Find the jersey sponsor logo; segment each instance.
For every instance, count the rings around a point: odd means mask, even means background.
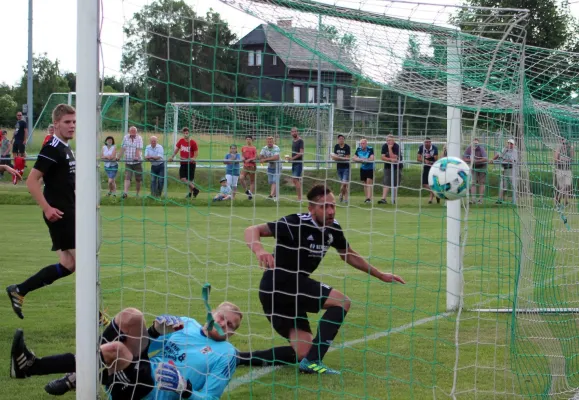
[[[324,283],[321,283],[321,286],[327,289],[331,289],[332,288],[328,285]]]
[[[188,146],[181,145],[180,150],[182,152],[184,152],[189,153],[190,151],[190,147]]]
[[[327,246],[328,244],[328,246],[332,244],[334,239],[333,240],[333,236],[330,232],[328,235]]]
[[[212,348],[209,346],[207,346],[202,349],[201,348],[201,353],[203,354],[207,354],[211,352],[212,352]]]
[[[186,359],[186,353],[182,351],[178,345],[173,342],[166,342],[164,349],[163,356],[168,359],[170,360],[182,362]]]

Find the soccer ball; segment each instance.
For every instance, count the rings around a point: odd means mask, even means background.
[[[470,168],[463,160],[455,157],[446,157],[436,161],[430,169],[428,179],[429,187],[438,198],[450,200],[456,200],[466,196],[468,191],[471,173]]]

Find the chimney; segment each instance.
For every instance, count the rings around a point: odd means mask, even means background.
[[[277,26],[281,27],[282,28],[287,29],[292,27],[292,20],[290,19],[279,19],[277,22]]]

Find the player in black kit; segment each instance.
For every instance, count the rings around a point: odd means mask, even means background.
[[[22,283],[15,285],[11,285],[6,288],[13,310],[19,318],[23,319],[22,307],[24,296],[30,292],[52,283],[71,274],[75,271],[75,172],[76,164],[74,155],[69,145],[69,141],[74,137],[76,126],[76,113],[74,108],[65,104],[60,104],[53,110],[52,117],[55,128],[54,137],[41,149],[36,162],[27,179],[27,186],[31,194],[43,211],[43,216],[52,240],[52,250],[57,252],[59,259],[58,263],[45,267]],[[42,181],[44,181],[44,194],[42,190]]]
[[[309,213],[288,215],[275,222],[252,226],[245,230],[245,241],[258,258],[261,267],[265,269],[260,285],[259,297],[265,313],[275,330],[290,342],[290,346],[284,346],[262,351],[239,353],[239,364],[258,366],[280,364],[294,364],[298,359],[300,372],[307,373],[339,374],[340,372],[327,367],[322,361],[346,316],[350,306],[349,298],[337,290],[309,277],[314,272],[331,246],[337,250],[341,258],[353,267],[371,275],[384,282],[394,282],[405,283],[402,278],[392,274],[381,272],[369,264],[356,252],[349,245],[338,222],[334,219],[336,209],[335,198],[331,190],[323,185],[316,185],[307,193]],[[314,339],[306,313],[317,313],[322,309],[326,310],[319,324],[317,335]],[[260,241],[260,237],[276,237],[276,243],[274,255],[266,251]]]

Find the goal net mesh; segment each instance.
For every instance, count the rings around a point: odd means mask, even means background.
[[[306,161],[320,157],[327,162],[340,133],[354,153],[361,138],[368,139],[376,160],[369,204],[360,177],[360,164],[352,163],[349,173],[349,202],[338,202],[337,217],[352,247],[377,268],[404,276],[407,285],[388,285],[355,270],[330,251],[313,277],[345,293],[352,301],[351,309],[324,362],[342,372],[341,378],[299,375],[296,368],[239,368],[223,397],[232,399],[261,398],[448,398],[571,397],[577,385],[578,330],[572,310],[579,299],[576,228],[578,222],[573,185],[556,185],[568,178],[567,168],[554,157],[563,152],[562,137],[572,144],[578,132],[573,89],[577,82],[577,55],[524,47],[526,12],[508,9],[476,9],[393,1],[341,1],[323,3],[295,0],[222,0],[211,11],[204,2],[159,0],[124,4],[119,14],[104,13],[104,26],[124,26],[124,45],[107,45],[122,53],[122,70],[131,92],[131,125],[137,126],[146,146],[154,134],[169,160],[182,127],[189,127],[203,159],[196,171],[195,184],[202,192],[195,198],[186,198],[188,186],[179,179],[177,163],[165,163],[166,193],[149,197],[150,165],[143,162],[144,182],[137,198],[133,181],[126,199],[103,197],[100,210],[100,280],[103,305],[111,315],[128,306],[142,309],[148,322],[163,312],[203,319],[202,285],[211,282],[213,305],[225,299],[239,305],[244,313],[242,326],[232,342],[241,352],[288,344],[269,325],[258,298],[261,272],[242,235],[247,226],[275,220],[294,212],[307,212],[307,203],[298,202],[289,164],[283,164],[277,202],[266,199],[271,192],[265,169],[256,172],[256,196],[249,201],[240,182],[234,202],[213,202],[226,168],[222,161],[231,144],[243,145],[246,134],[252,135],[259,154],[267,136],[274,136],[282,157],[291,152],[290,128],[297,126],[304,141]],[[477,137],[489,160],[502,155],[509,139],[514,140],[519,162],[509,171],[498,161],[476,169],[474,193],[462,202],[461,260],[454,268],[462,273],[461,312],[447,312],[446,206],[432,202],[422,183],[422,167],[417,159],[418,147],[428,136],[442,157],[445,146],[453,156],[461,156]],[[387,134],[403,147],[402,176],[394,205],[381,157]],[[304,171],[303,192],[319,181],[340,192],[335,163]],[[450,143],[446,133],[452,123],[461,131],[458,142]],[[314,333],[320,316],[310,315]],[[553,204],[556,192],[561,195],[561,206]],[[242,105],[274,102],[280,106]],[[504,187],[503,202],[495,205]]]

